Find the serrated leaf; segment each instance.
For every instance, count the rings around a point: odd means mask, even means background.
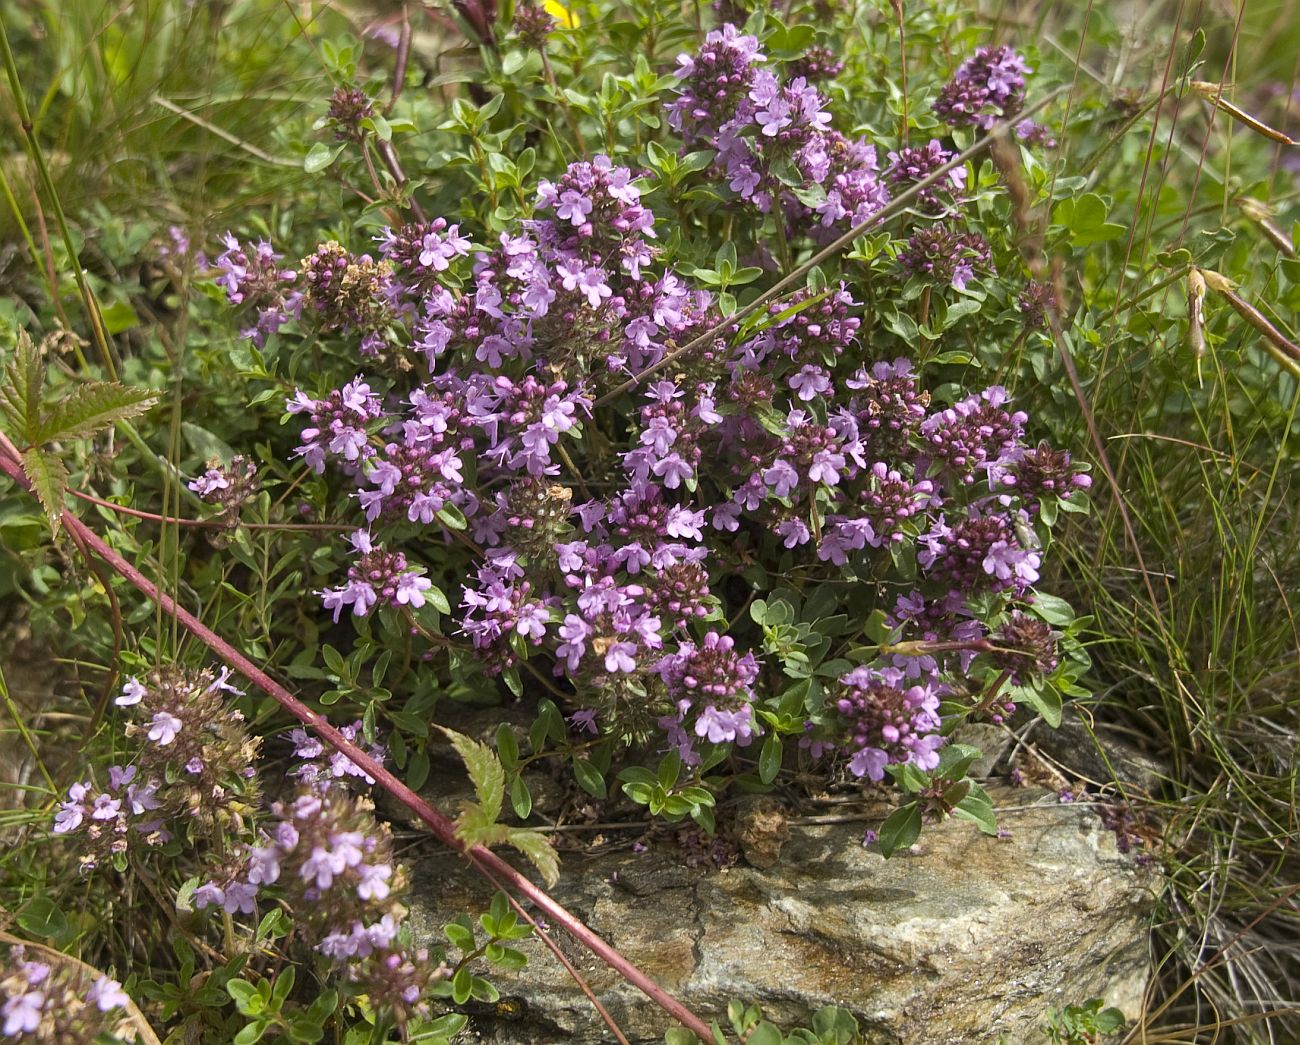
[[[508,840],[509,828],[495,822],[495,818],[488,817],[483,809],[478,803],[468,802],[463,804],[463,809],[456,822],[456,834],[458,839],[470,846],[478,845],[491,846]]]
[[[13,427],[13,434],[27,444],[38,442],[33,436],[39,422],[41,394],[45,377],[45,366],[39,351],[25,331],[19,330],[14,358],[5,364],[5,384],[0,389],[0,407]]]
[[[522,829],[516,829],[509,832],[507,841],[529,859],[541,874],[548,888],[552,888],[559,882],[559,859],[554,849],[542,834]]]
[[[25,451],[22,456],[23,471],[32,485],[34,492],[44,508],[54,534],[58,534],[63,508],[63,498],[68,478],[68,471],[59,458],[36,447]]]
[[[115,382],[94,382],[79,387],[44,413],[32,442],[42,443],[58,439],[75,439],[88,438],[119,421],[147,412],[158,399],[158,394],[152,390],[129,387]]]
[[[490,822],[495,822],[499,817],[505,792],[505,773],[500,761],[489,747],[451,729],[439,727],[442,733],[446,735],[465,764],[473,785],[483,814]]]

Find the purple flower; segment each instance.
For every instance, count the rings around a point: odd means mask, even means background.
[[[147,734],[148,738],[161,746],[166,746],[172,743],[183,726],[182,720],[167,711],[159,711],[152,717]]]
[[[917,685],[902,690],[903,673],[892,667],[878,670],[863,666],[840,677],[841,690],[833,705],[840,715],[842,746],[851,753],[848,769],[855,775],[877,781],[883,779],[885,766],[891,763],[910,763],[926,771],[938,766],[938,750],[945,741],[940,734],[939,697],[930,687]]]
[[[796,392],[800,400],[806,402],[810,401],[818,395],[828,392],[832,387],[829,375],[822,367],[811,365],[804,365],[799,371],[788,379],[788,383],[792,390]]]
[[[138,679],[133,676],[128,678],[121,693],[115,700],[115,704],[119,706],[130,706],[138,703],[146,696],[148,692]]]
[[[102,975],[96,979],[87,992],[86,1000],[93,1004],[102,1012],[107,1012],[116,1008],[123,1008],[130,1004],[130,999],[119,982],[106,976]]]
[[[596,709],[580,709],[569,716],[567,721],[580,732],[587,732],[593,735],[599,735],[599,730],[596,723]]]
[[[1024,100],[1025,76],[1031,72],[1023,57],[1007,45],[992,48],[981,46],[971,58],[963,62],[952,79],[943,89],[933,105],[934,113],[953,126],[973,125],[987,130],[1000,118],[1012,116],[1020,111]]]
[[[45,1000],[44,992],[31,991],[9,997],[0,1008],[0,1015],[4,1015],[3,1033],[7,1036],[15,1036],[36,1032],[41,1022]]]
[[[121,806],[121,800],[113,798],[106,794],[100,794],[94,799],[91,815],[92,819],[99,820],[109,820],[114,819],[118,816]]]

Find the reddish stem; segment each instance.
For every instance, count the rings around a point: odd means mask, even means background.
[[[218,519],[202,520],[165,516],[136,509],[105,500],[80,490],[70,488],[65,492],[77,498],[124,515],[160,523],[183,526],[219,529],[265,529],[281,531],[307,531],[342,532],[356,529],[355,524],[248,523],[241,521],[232,525]]]
[[[457,838],[454,824],[363,750],[347,739],[321,715],[310,708],[157,587],[70,511],[64,510],[61,518],[68,531],[115,571],[183,625],[228,664],[273,698],[279,705],[335,748],[426,824],[437,839],[467,857],[474,868],[490,880],[498,879],[526,899],[665,1011],[702,1040],[713,1040],[709,1026],[596,934],[593,930],[499,856],[482,846],[467,847]],[[0,469],[30,494],[31,489],[11,444],[0,435]]]

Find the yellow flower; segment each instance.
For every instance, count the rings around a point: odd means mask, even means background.
[[[561,28],[577,28],[580,24],[580,20],[576,12],[571,10],[558,0],[544,0],[543,5],[544,10],[555,19]]]

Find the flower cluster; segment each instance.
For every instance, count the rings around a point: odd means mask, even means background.
[[[834,709],[838,713],[842,747],[849,755],[848,769],[856,776],[878,781],[883,779],[886,764],[912,764],[923,770],[933,769],[939,762],[938,750],[945,741],[940,734],[939,696],[931,686],[919,684],[903,688],[904,674],[900,669],[859,667],[841,677],[839,694],[834,701]]]
[[[330,772],[299,774],[299,786],[292,798],[271,805],[272,821],[240,859],[194,890],[193,903],[199,909],[214,907],[233,915],[256,915],[258,895],[269,888],[294,911],[298,926],[315,949],[376,1006],[394,1014],[401,1024],[426,1010],[423,1000],[432,982],[447,974],[445,967],[431,964],[427,950],[412,947],[403,926],[406,910],[398,900],[406,884],[404,873],[393,857],[391,836],[386,826],[376,820],[370,800],[348,793]]]
[[[362,121],[374,115],[373,103],[362,89],[340,86],[335,89],[331,97],[328,112],[324,121],[334,128],[335,137],[339,140],[359,142],[363,136]]]
[[[952,126],[976,126],[987,130],[999,119],[1015,116],[1023,106],[1026,75],[1032,72],[1021,55],[1005,44],[997,47],[980,47],[971,58],[963,62],[952,79],[943,89],[933,106],[935,114]]]
[[[88,781],[73,783],[56,813],[52,828],[53,834],[75,837],[80,851],[80,865],[83,871],[91,871],[107,860],[120,869],[125,869],[128,853],[144,848],[157,848],[173,837],[165,826],[166,818],[159,792],[165,785],[157,778],[137,779],[139,772],[136,766],[113,765],[108,772],[108,786],[101,790]]]
[[[290,773],[294,777],[309,781],[321,779],[341,781],[351,778],[362,781],[366,786],[373,786],[376,781],[346,755],[336,750],[331,751],[324,743],[301,728],[294,728],[287,737],[294,747],[294,756],[300,760],[299,765]],[[363,725],[360,721],[338,727],[344,738],[356,744],[377,762],[382,763],[387,756],[386,746],[380,741],[369,742],[365,739]]]
[[[964,290],[969,282],[975,277],[977,269],[989,269],[992,264],[991,250],[986,240],[977,233],[961,232],[942,223],[938,223],[917,230],[899,253],[898,260],[904,270],[936,285],[949,285],[958,290]]]
[[[167,825],[174,818],[183,814],[188,831],[211,831],[238,819],[232,800],[256,797],[255,761],[260,743],[248,735],[240,711],[227,707],[222,691],[240,693],[229,681],[228,668],[218,674],[169,666],[159,669],[143,680],[129,677],[115,703],[134,712],[124,731],[129,738],[143,738],[132,764],[109,767],[107,787],[99,788],[90,780],[73,783],[54,818],[53,834],[77,838],[82,870],[91,870],[107,860],[121,871],[132,852],[161,846],[173,837]]]
[[[228,301],[254,313],[254,324],[242,333],[259,346],[264,345],[266,337],[277,332],[284,324],[301,316],[303,294],[292,286],[298,278],[297,270],[280,268],[282,255],[275,253],[270,243],[264,239],[245,248],[231,233],[226,233],[222,241],[226,249],[213,262],[217,284],[225,291]]]
[[[256,465],[244,455],[234,455],[228,465],[215,458],[208,461],[206,471],[187,484],[188,488],[202,500],[218,509],[218,513],[233,522],[237,520],[239,509],[259,488]]]
[[[1032,678],[1048,676],[1059,663],[1057,638],[1048,624],[1014,609],[1007,619],[993,635],[992,640],[998,648],[992,658],[995,664],[1009,672],[1012,683],[1020,683]]]
[[[675,653],[660,660],[658,670],[678,713],[660,724],[668,731],[670,741],[676,744],[688,764],[698,759],[689,741],[689,732],[708,739],[711,744],[734,740],[739,746],[747,746],[754,733],[753,708],[754,693],[752,687],[758,676],[758,664],[752,652],[736,653],[734,640],[710,630],[698,646],[691,642],[683,642]],[[694,714],[694,725],[688,733],[681,725],[689,711]]]
[[[306,420],[297,454],[327,482],[340,482],[365,520],[345,582],[318,592],[332,614],[414,613],[440,596],[408,561],[439,544],[464,578],[449,644],[473,653],[468,662],[522,692],[522,667],[570,700],[571,722],[604,736],[655,743],[698,765],[719,745],[745,746],[771,728],[762,706],[783,673],[798,676],[789,639],[754,633],[743,613],[747,600],[785,576],[804,591],[827,590],[838,614],[862,613],[861,579],[871,577],[887,622],[918,648],[888,651],[843,675],[842,707],[819,699],[805,708],[809,749],[837,751],[866,776],[893,760],[928,765],[941,741],[936,700],[966,693],[954,675],[1001,647],[990,631],[1031,607],[1045,539],[1059,503],[1080,496],[1088,480],[1064,453],[1024,442],[1028,418],[1000,385],[936,402],[907,358],[880,357],[863,336],[866,308],[847,282],[811,285],[773,302],[743,327],[724,319],[725,302],[670,265],[636,171],[599,155],[539,181],[532,215],[481,234],[439,217],[382,232],[382,269],[365,295],[383,317],[384,354],[356,345],[374,367],[333,392],[296,392],[287,409]],[[873,145],[835,132],[822,96],[801,77],[783,80],[767,65],[756,40],[728,26],[709,34],[698,55],[682,57],[670,120],[686,145],[715,148],[717,169],[740,197],[773,207],[807,243],[827,224],[858,220],[944,165],[952,155],[941,141],[896,150],[882,175]],[[992,261],[989,243],[956,225],[966,174],[960,167],[922,193],[912,213],[930,221],[888,252],[929,282],[963,287]],[[325,244],[304,266],[305,321],[354,344],[360,324],[333,284],[359,261],[339,244]],[[1013,105],[1006,58],[983,77],[1004,108]]]
[[[668,108],[669,122],[687,144],[716,149],[716,168],[731,190],[766,213],[776,207],[790,222],[804,222],[805,229],[863,222],[888,201],[888,192],[880,176],[876,148],[864,140],[851,140],[832,128],[825,99],[810,82],[825,72],[816,60],[807,71],[784,82],[764,66],[758,41],[729,24],[707,35],[699,54],[678,57],[679,96]],[[805,188],[799,196],[789,191],[792,173]]]
[[[232,797],[246,799],[256,794],[255,762],[261,741],[249,736],[242,714],[230,705],[224,694],[243,695],[229,680],[231,672],[225,667],[215,674],[207,669],[198,671],[165,665],[142,681],[130,677],[116,701],[117,706],[132,709],[133,718],[124,729],[128,737],[145,737],[137,760],[142,772],[168,780],[167,798],[191,817],[210,822],[226,815]]]
[[[53,1045],[89,1045],[111,1035],[115,1039],[134,1040],[135,1035],[126,1010],[131,1001],[118,981],[67,960],[43,960],[30,956],[24,944],[5,945],[5,954],[0,968],[0,1037]]]
[[[940,141],[933,139],[924,146],[906,147],[888,154],[890,163],[885,177],[897,193],[928,178],[952,159],[954,154],[943,147]],[[921,190],[917,196],[917,209],[928,214],[942,214],[959,202],[966,185],[967,171],[962,167],[955,167],[941,179]]]
[[[558,25],[544,7],[524,0],[515,5],[513,29],[529,47],[540,50],[545,46],[546,38]]]
[[[350,605],[355,616],[364,616],[377,604],[418,608],[425,604],[424,592],[433,586],[416,568],[409,568],[405,557],[401,552],[391,552],[373,546],[370,534],[362,529],[350,534],[350,543],[359,556],[348,572],[348,583],[340,588],[324,590],[318,593],[327,609],[332,609],[336,623],[343,608]]]

